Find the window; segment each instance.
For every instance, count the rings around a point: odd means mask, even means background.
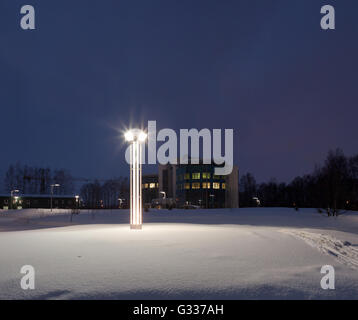
[[[185,183],[184,186],[186,190],[190,189],[190,183]]]
[[[159,188],[159,183],[156,183],[156,188]]]
[[[219,175],[214,175],[213,178],[216,179],[216,180],[221,178],[221,176]]]
[[[150,189],[152,189],[156,187],[156,183],[150,183],[149,186]]]
[[[222,189],[226,189],[226,183],[222,183]]]
[[[202,186],[204,190],[205,189],[210,189],[211,185],[210,182],[203,182]]]
[[[210,179],[211,175],[211,174],[207,172],[203,172],[202,174],[202,178],[205,179]]]
[[[220,189],[220,183],[214,182],[213,185],[213,189]]]
[[[190,174],[189,173],[185,173],[184,176],[185,181],[186,180],[190,180]]]
[[[192,173],[192,179],[195,180],[199,180],[200,178],[200,173]]]
[[[200,183],[196,182],[192,184],[192,189],[200,189]]]

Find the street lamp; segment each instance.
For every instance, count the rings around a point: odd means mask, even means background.
[[[50,200],[51,204],[51,211],[52,213],[53,205],[53,195],[54,187],[60,187],[60,184],[53,184],[49,186],[51,187],[51,200],[51,202]]]
[[[122,204],[125,199],[119,198],[118,197],[119,205],[119,209],[123,208],[122,207]]]
[[[158,192],[161,194],[163,194],[163,199],[166,199],[166,192],[162,191]]]
[[[10,196],[11,195],[10,199],[11,209],[13,209],[13,194],[15,193],[19,193],[19,190],[15,189],[16,190],[11,190]]]
[[[79,207],[79,195],[77,195],[75,196],[76,204],[76,209],[80,208]]]
[[[145,142],[147,135],[145,132],[139,129],[133,129],[125,132],[125,140],[130,143],[130,229],[142,229],[142,171],[141,167],[142,149],[141,144]]]

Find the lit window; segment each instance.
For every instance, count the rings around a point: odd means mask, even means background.
[[[200,183],[193,183],[192,185],[192,189],[200,189]]]
[[[210,186],[210,182],[204,182],[202,185],[203,189],[210,189],[211,185]]]
[[[222,189],[226,189],[226,183],[222,183]]]
[[[213,189],[220,189],[220,183],[214,182],[213,185]]]
[[[185,173],[184,176],[185,181],[186,180],[190,180],[190,174],[189,173]]]
[[[186,190],[190,189],[190,183],[185,183],[185,188]]]
[[[201,179],[200,178],[200,173],[192,173],[192,179],[197,180]]]
[[[205,179],[210,179],[211,175],[210,173],[205,172],[203,173],[202,174],[202,178]]]
[[[150,183],[149,187],[152,189],[156,187],[156,184],[154,183]]]
[[[219,175],[214,175],[213,178],[216,179],[216,180],[221,178],[221,176]]]
[[[159,188],[159,183],[156,183],[156,187]]]

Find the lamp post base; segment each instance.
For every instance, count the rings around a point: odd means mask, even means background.
[[[142,225],[137,225],[131,224],[130,227],[130,229],[139,230],[143,229],[142,228]]]

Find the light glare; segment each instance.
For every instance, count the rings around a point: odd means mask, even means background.
[[[147,136],[147,134],[146,133],[142,131],[142,133],[141,131],[138,138],[140,142],[144,142],[146,140]]]
[[[126,141],[129,141],[130,142],[134,140],[134,137],[132,131],[128,131],[125,133],[125,137]]]

